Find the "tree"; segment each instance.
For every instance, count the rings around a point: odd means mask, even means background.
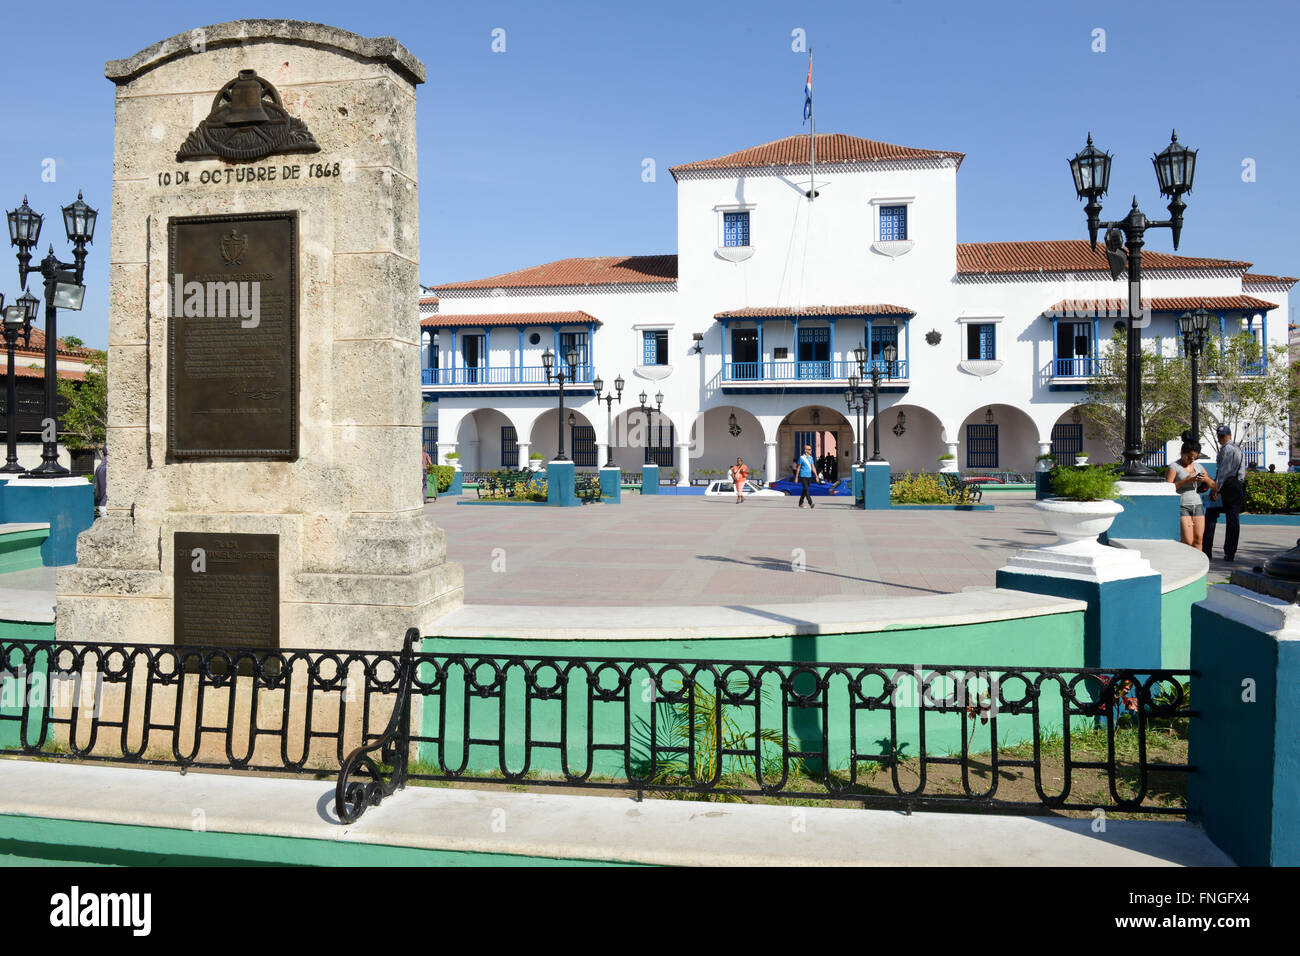
[[[1181,434],[1190,420],[1190,365],[1184,357],[1159,354],[1157,341],[1144,341],[1141,353],[1142,394],[1139,412],[1142,425],[1143,451],[1160,447]],[[1094,377],[1087,389],[1081,412],[1087,424],[1089,437],[1102,443],[1117,462],[1121,460],[1125,443],[1125,387],[1127,371],[1126,333],[1121,330],[1115,333],[1104,349]]]
[[[1248,332],[1243,331],[1220,342],[1216,339],[1208,343],[1202,358],[1202,399],[1200,420],[1203,446],[1213,448],[1215,431],[1220,424],[1227,424],[1238,439],[1253,438],[1254,430],[1267,430],[1286,434],[1289,428],[1291,412],[1300,396],[1300,389],[1290,366],[1287,346],[1266,346]]]
[[[65,336],[60,339],[60,343],[67,349],[76,349],[84,347],[84,341],[75,336]]]
[[[84,379],[79,382],[62,378],[57,379],[58,395],[68,405],[61,418],[60,440],[72,451],[103,451],[106,438],[107,404],[106,353],[96,352],[87,358]]]

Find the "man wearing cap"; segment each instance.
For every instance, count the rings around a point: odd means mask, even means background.
[[[1207,509],[1203,545],[1203,551],[1207,557],[1212,557],[1213,546],[1218,517],[1222,513],[1226,515],[1226,531],[1223,549],[1225,561],[1234,561],[1239,539],[1240,525],[1239,517],[1244,503],[1244,484],[1246,468],[1243,451],[1232,439],[1231,429],[1227,424],[1218,426],[1216,433],[1220,446],[1217,458],[1216,477],[1218,488],[1210,492],[1211,507]]]

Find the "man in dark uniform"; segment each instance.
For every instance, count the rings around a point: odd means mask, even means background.
[[[1211,506],[1206,510],[1205,532],[1203,542],[1203,553],[1212,559],[1213,546],[1218,517],[1223,513],[1226,517],[1226,529],[1223,549],[1224,561],[1234,562],[1239,540],[1241,511],[1244,504],[1244,486],[1246,467],[1243,450],[1232,440],[1231,428],[1225,424],[1219,426],[1215,434],[1220,444],[1217,461],[1216,479],[1218,488],[1210,492]]]

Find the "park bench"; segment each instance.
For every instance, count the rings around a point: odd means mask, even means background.
[[[971,482],[964,479],[957,474],[940,472],[938,476],[946,491],[957,496],[959,503],[965,504],[970,503],[979,503],[982,499],[982,490],[978,482]]]
[[[598,475],[584,473],[575,476],[575,492],[577,496],[584,504],[599,501],[601,497],[601,492]]]

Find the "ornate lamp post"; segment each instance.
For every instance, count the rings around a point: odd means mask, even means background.
[[[1142,463],[1141,417],[1141,331],[1135,323],[1141,317],[1141,251],[1146,230],[1152,228],[1170,228],[1175,251],[1178,247],[1185,206],[1181,195],[1191,191],[1197,153],[1178,143],[1175,131],[1167,148],[1153,157],[1160,193],[1172,199],[1167,207],[1171,218],[1164,221],[1150,221],[1140,212],[1135,196],[1128,215],[1120,221],[1100,221],[1100,198],[1107,193],[1112,156],[1094,146],[1090,134],[1085,148],[1069,161],[1078,198],[1088,200],[1085,207],[1091,244],[1095,250],[1099,230],[1105,227],[1105,249],[1112,278],[1117,280],[1127,269],[1129,288],[1126,328],[1126,354],[1124,478],[1143,480],[1159,480],[1158,476]]]
[[[0,468],[0,473],[22,473],[26,470],[17,461],[16,372],[16,346],[19,335],[23,337],[25,348],[30,342],[31,324],[37,314],[40,301],[26,291],[15,304],[3,309],[3,330],[6,344],[8,363],[6,382],[6,397],[7,460],[4,467]],[[0,295],[0,305],[3,305],[3,295]]]
[[[1207,339],[1209,326],[1210,314],[1203,307],[1179,317],[1178,325],[1185,349],[1191,361],[1191,424],[1190,435],[1194,441],[1200,442],[1199,405],[1199,380],[1198,361]]]
[[[866,406],[860,384],[860,379],[856,376],[850,376],[848,380],[849,386],[844,395],[847,410],[854,415],[855,430],[854,465],[861,465],[863,460],[863,436],[864,424],[862,415]]]
[[[598,404],[603,401],[607,406],[607,440],[612,438],[612,405],[615,399],[621,404],[621,394],[626,383],[620,373],[613,383],[616,394],[608,393],[602,397],[601,393],[604,383],[598,375],[594,378],[593,383]],[[607,443],[607,458],[606,467],[614,467],[613,443],[610,439]]]
[[[48,255],[38,265],[45,284],[45,347],[44,378],[45,392],[44,415],[47,424],[57,421],[57,309],[61,307],[76,310],[81,309],[85,288],[83,284],[86,246],[92,242],[98,212],[84,203],[80,191],[76,201],[62,209],[67,238],[74,248],[74,261],[70,264],[55,257],[51,244]],[[7,213],[11,244],[17,248],[20,283],[25,286],[30,271],[31,251],[38,242],[43,216],[33,211],[24,196],[23,205]],[[52,438],[44,442],[41,464],[27,474],[35,478],[59,478],[71,473],[58,462],[57,431]]]
[[[581,357],[579,351],[574,347],[570,347],[563,358],[564,363],[560,369],[553,373],[556,355],[548,348],[542,356],[547,382],[556,381],[559,387],[559,404],[557,418],[557,443],[558,452],[555,461],[565,461],[563,428],[565,423],[564,410],[564,382],[573,380],[576,374],[575,368]]]
[[[882,371],[880,363],[872,363],[871,376],[873,395],[873,451],[870,461],[877,462],[884,460],[880,453],[879,420],[879,388]],[[892,376],[893,365],[897,358],[897,348],[890,342],[882,348],[882,356],[885,367],[884,377],[888,378]]]

